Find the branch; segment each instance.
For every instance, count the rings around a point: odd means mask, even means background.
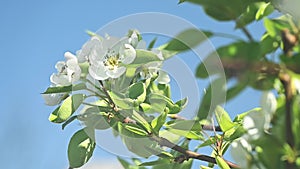
[[[279,78],[284,87],[286,100],[285,104],[286,112],[286,120],[285,118],[286,126],[286,140],[288,144],[292,147],[294,147],[294,136],[293,136],[291,124],[292,124],[291,118],[292,114],[291,110],[293,95],[291,82],[291,78],[287,73],[283,73],[279,75]]]
[[[285,104],[286,114],[285,122],[286,124],[286,141],[292,149],[294,146],[294,138],[292,130],[292,105],[293,93],[292,89],[291,78],[288,73],[281,73],[279,76],[279,78],[284,88],[286,100]],[[288,162],[286,162],[286,168],[291,169],[295,168],[296,167],[292,164]]]
[[[161,146],[167,147],[172,149],[183,154],[185,156],[185,160],[187,160],[190,158],[197,159],[203,161],[209,162],[210,163],[217,164],[216,161],[216,159],[210,156],[198,154],[198,153],[188,150],[185,149],[177,145],[162,137],[159,137],[155,135],[149,135],[150,139],[155,141]],[[239,166],[238,165],[226,160],[224,161],[232,168],[239,168]],[[180,158],[181,160],[178,159],[179,162],[183,162],[182,158]]]

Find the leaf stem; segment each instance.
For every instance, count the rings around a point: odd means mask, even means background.
[[[247,37],[251,42],[254,42],[254,40],[252,36],[249,31],[248,31],[246,27],[242,27],[241,29],[242,31]]]
[[[118,112],[118,109],[116,105],[109,94],[103,83],[103,81],[99,80],[99,82],[101,86],[102,91],[103,91],[106,96],[108,100],[111,105],[111,106],[115,112]]]

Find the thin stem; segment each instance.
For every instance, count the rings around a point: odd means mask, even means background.
[[[210,163],[217,164],[215,158],[210,156],[198,154],[198,153],[188,150],[185,149],[177,145],[162,137],[154,136],[156,135],[151,135],[150,138],[151,139],[155,141],[161,146],[167,147],[172,149],[183,154],[186,158],[187,161],[190,158],[197,159],[203,161],[209,162]],[[232,168],[239,168],[239,166],[238,165],[226,160],[224,161]]]
[[[248,30],[244,27],[241,28],[242,31],[247,37],[251,42],[254,42],[254,40],[252,36]]]
[[[108,100],[112,107],[115,112],[118,112],[118,109],[116,105],[109,94],[102,81],[100,80],[99,80],[102,90],[108,99]]]
[[[99,97],[109,104],[109,101],[103,96],[96,92],[92,90],[87,88],[86,90],[92,93],[95,93],[95,96],[98,97]]]

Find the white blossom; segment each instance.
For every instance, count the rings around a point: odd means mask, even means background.
[[[128,39],[116,41],[116,39],[111,37],[107,37],[102,41],[101,46],[101,50],[95,55],[90,56],[89,60],[90,62],[89,73],[94,79],[99,80],[104,80],[108,78],[117,78],[121,76],[126,70],[125,64],[126,65],[132,63],[136,57],[136,52],[134,48],[128,43]]]
[[[271,121],[272,117],[275,112],[277,108],[277,101],[275,95],[270,91],[267,91],[263,92],[260,103],[261,103],[262,110],[264,111],[265,118],[265,122],[264,129],[267,130],[270,126]]]
[[[50,78],[50,81],[57,86],[65,86],[70,85],[76,81],[78,81],[80,78],[81,73],[81,69],[79,65],[78,64],[77,57],[71,53],[69,52],[67,52],[64,54],[66,61],[60,61],[55,65],[55,69],[56,67],[58,73],[53,73]]]
[[[95,57],[100,54],[101,54],[102,48],[101,41],[99,37],[98,36],[94,36],[82,46],[81,50],[77,51],[77,53],[76,53],[78,57],[78,62],[81,63],[88,61],[90,57]]]
[[[231,145],[231,155],[232,157],[237,163],[241,168],[252,168],[250,167],[249,166],[251,158],[250,154],[252,149],[251,145],[242,137],[237,140],[233,141]]]

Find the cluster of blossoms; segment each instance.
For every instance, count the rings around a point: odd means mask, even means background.
[[[52,84],[51,87],[69,86],[78,83],[79,80],[84,81],[87,79],[93,79],[93,81],[117,79],[124,75],[128,66],[134,62],[137,57],[137,50],[147,50],[145,41],[142,40],[139,31],[133,30],[126,36],[122,38],[118,38],[107,35],[104,38],[96,34],[92,34],[91,38],[83,45],[81,49],[77,51],[75,55],[69,52],[64,53],[65,61],[59,61],[55,66],[57,73],[53,73],[50,78]],[[158,83],[165,84],[169,83],[170,79],[166,73],[160,70],[164,59],[161,52],[154,49],[150,51],[157,55],[157,61],[154,61],[140,65],[137,69],[137,73],[141,79],[146,79],[151,78],[155,75],[159,75],[156,80]],[[50,94],[43,94],[43,97],[47,105],[53,106],[58,104],[66,97],[67,93],[54,93]],[[88,65],[88,73],[83,73],[83,65]]]

